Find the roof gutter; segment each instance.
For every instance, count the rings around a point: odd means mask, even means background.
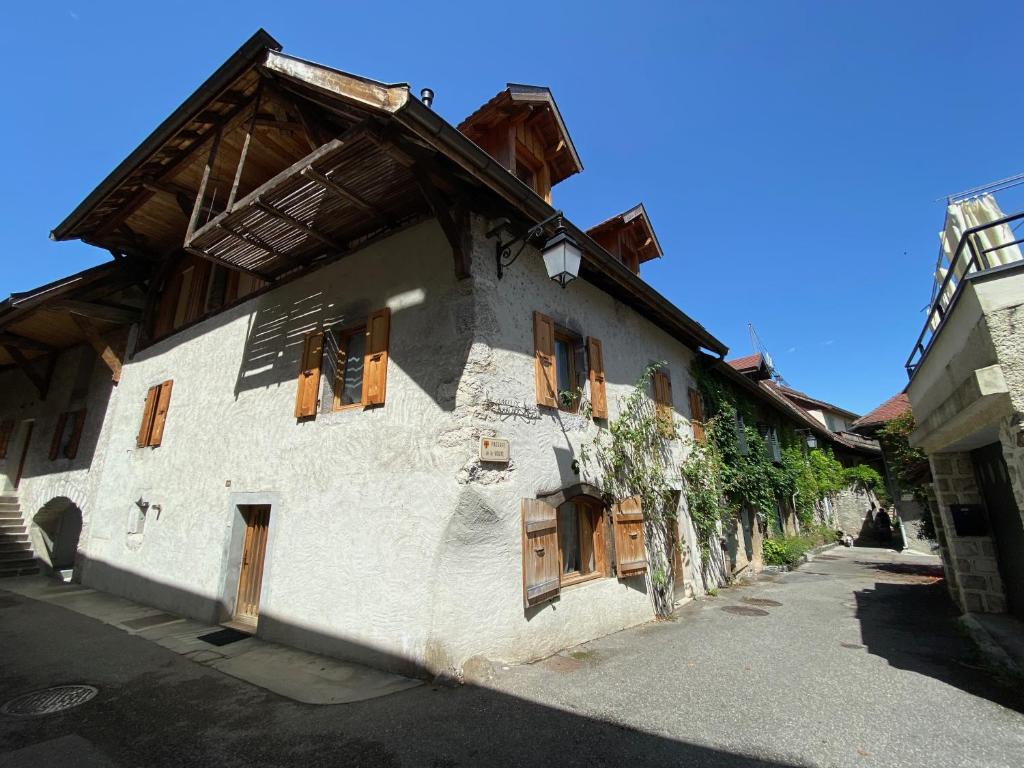
[[[263,56],[268,49],[280,50],[282,45],[261,27],[129,155],[49,234],[52,241],[69,240],[79,236],[72,233],[89,212],[112,192],[150,155],[159,148],[190,121],[200,106],[221,92]]]
[[[520,209],[536,222],[553,216],[555,209],[530,190],[488,154],[432,110],[416,99],[410,99],[392,114],[403,125],[426,139],[474,175],[482,177],[503,198]],[[598,271],[607,276],[626,292],[684,332],[699,347],[704,347],[723,357],[728,351],[726,345],[630,271],[582,230],[570,221],[565,220],[566,231],[584,248],[585,256]]]

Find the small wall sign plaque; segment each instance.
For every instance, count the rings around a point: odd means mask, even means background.
[[[491,462],[508,463],[510,460],[510,441],[507,439],[488,437],[482,437],[480,441],[479,457],[481,461]]]

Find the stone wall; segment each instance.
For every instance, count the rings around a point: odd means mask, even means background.
[[[947,566],[947,578],[951,573],[948,566],[952,564],[951,592],[962,609],[973,612],[1005,612],[1006,604],[1002,583],[998,570],[994,544],[991,536],[960,537],[956,535],[950,506],[956,504],[984,504],[978,487],[970,454],[965,452],[934,454],[930,460],[937,505],[940,512],[944,551],[943,558]]]

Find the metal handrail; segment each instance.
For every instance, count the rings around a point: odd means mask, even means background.
[[[966,242],[971,254],[962,273],[965,278],[974,269],[978,271],[984,271],[992,268],[987,255],[991,252],[1022,243],[1024,239],[1020,239],[978,252],[973,239],[977,233],[1024,218],[1024,210],[994,221],[965,230],[961,236],[945,277],[929,309],[924,326],[905,364],[905,368],[909,379],[913,377],[917,367],[944,323],[947,314],[958,298],[963,279],[958,280],[954,292],[944,308],[943,297],[954,275]],[[932,318],[937,311],[940,321],[925,344],[925,337],[929,332]],[[914,362],[915,357],[919,357],[918,361]]]

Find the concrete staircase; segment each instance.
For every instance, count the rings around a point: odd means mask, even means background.
[[[0,495],[0,577],[27,575],[40,573],[39,564],[35,559],[27,527],[23,519],[17,497],[13,495]]]

